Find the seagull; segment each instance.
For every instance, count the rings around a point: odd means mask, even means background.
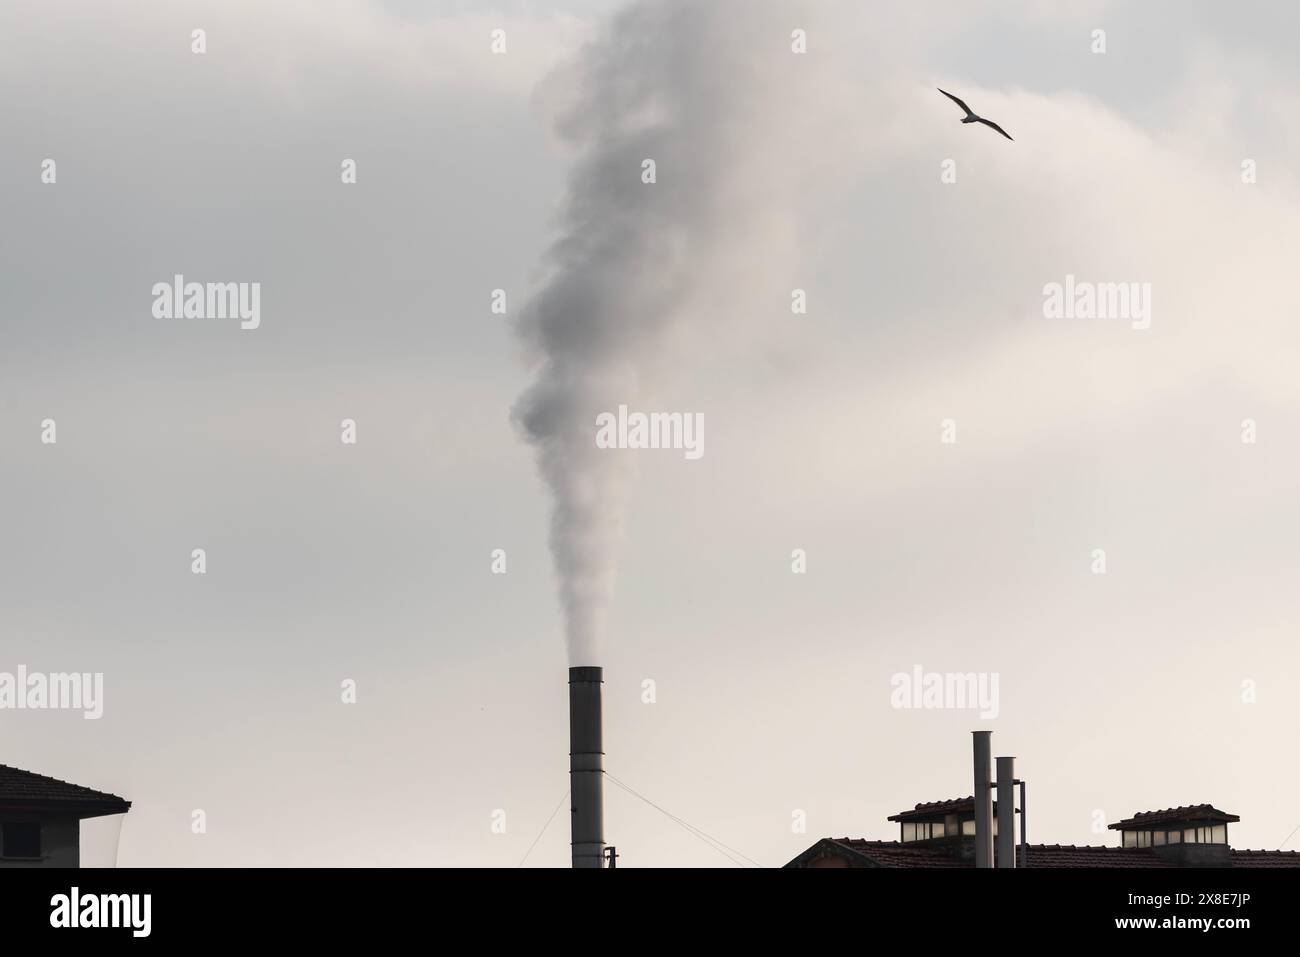
[[[1014,141],[1012,137],[997,124],[990,120],[980,117],[973,112],[963,100],[939,88],[937,88],[941,93],[953,101],[965,111],[966,115],[960,122],[964,124],[974,123],[978,122],[986,125],[992,128],[1010,140]]]

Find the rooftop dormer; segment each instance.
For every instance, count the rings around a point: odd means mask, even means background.
[[[1138,813],[1132,817],[1110,825],[1110,829],[1120,831],[1124,848],[1152,848],[1162,857],[1180,862],[1210,865],[1227,861],[1230,852],[1227,825],[1241,820],[1238,816],[1220,810],[1207,803]]]
[[[975,834],[975,803],[972,797],[917,804],[911,809],[902,811],[888,817],[887,821],[900,823],[900,840],[905,843],[966,836],[973,838]],[[996,837],[996,802],[994,802],[994,834]]]

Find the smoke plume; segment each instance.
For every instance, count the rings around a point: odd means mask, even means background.
[[[684,316],[700,290],[730,277],[758,237],[777,235],[762,223],[772,212],[769,177],[772,155],[763,138],[782,133],[779,100],[782,64],[791,61],[789,17],[774,18],[775,2],[636,2],[613,19],[573,64],[544,83],[540,98],[566,102],[556,115],[554,132],[577,153],[560,219],[559,235],[544,255],[544,283],[521,314],[518,329],[536,366],[534,379],[512,413],[522,433],[536,448],[541,474],[554,499],[550,535],[572,665],[598,664],[622,531],[631,453],[595,447],[595,416],[625,403],[636,409],[678,333],[707,347],[726,315]],[[656,182],[643,182],[644,160],[654,161]]]

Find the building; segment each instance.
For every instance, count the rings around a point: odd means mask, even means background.
[[[1233,850],[1229,841],[1229,826],[1241,819],[1206,803],[1141,812],[1109,826],[1120,833],[1120,846],[1029,845],[1025,841],[1025,783],[1014,776],[1014,758],[997,758],[999,782],[990,781],[989,731],[974,732],[974,782],[978,796],[919,804],[888,817],[899,828],[897,841],[823,838],[784,866],[792,868],[951,868],[976,867],[980,843],[987,849],[982,866],[1053,868],[1162,868],[1199,867],[1300,868],[1300,851]],[[997,840],[999,817],[1011,832],[1004,840]],[[1002,815],[991,798],[994,787],[1004,802]],[[1014,787],[1019,786],[1021,808],[1015,808]],[[1020,815],[1019,841],[1014,840],[1016,815]]]
[[[1206,804],[1140,813],[1109,827],[1122,833],[1122,846],[1088,846],[1033,844],[1016,846],[1016,867],[1049,868],[1300,867],[1300,851],[1234,850],[1228,842],[1228,825],[1240,819]],[[966,798],[922,804],[887,818],[900,824],[900,838],[894,841],[841,838],[823,838],[784,866],[794,868],[840,868],[863,867],[908,868],[954,868],[975,867],[974,798]]]
[[[80,867],[80,823],[83,819],[126,813],[132,804],[120,797],[20,769],[0,765],[0,867]]]

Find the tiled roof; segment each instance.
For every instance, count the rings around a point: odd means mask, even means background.
[[[65,809],[72,811],[93,811],[91,815],[127,812],[131,804],[118,796],[84,787],[21,769],[0,765],[0,809],[36,809],[40,810]]]
[[[973,859],[962,860],[951,855],[950,849],[930,844],[841,838],[823,840],[788,863],[785,867],[803,867],[824,856],[838,856],[854,866],[892,868],[973,868]],[[1018,866],[1033,868],[1078,869],[1174,869],[1180,866],[1177,862],[1163,859],[1148,848],[1060,845],[1029,845],[1027,858],[1023,857],[1021,846],[1016,848]],[[1274,868],[1300,868],[1300,851],[1232,850],[1231,867]]]
[[[1209,804],[1199,804],[1137,813],[1132,817],[1110,825],[1109,829],[1123,829],[1144,827],[1167,822],[1200,821],[1206,820],[1229,823],[1240,821],[1240,817],[1220,810]]]
[[[897,822],[908,821],[951,813],[974,813],[974,797],[969,797],[917,804],[914,808],[902,811],[886,819]]]
[[[949,814],[968,815],[974,815],[974,796],[969,797],[917,804],[913,809],[901,811],[894,815],[888,817],[887,820],[895,822],[904,822],[920,820],[924,820]],[[997,802],[993,802],[995,810]]]
[[[1295,851],[1247,850],[1235,850],[1231,850],[1231,866],[1235,868],[1239,867],[1262,868],[1295,868],[1300,867],[1300,852]]]
[[[953,857],[943,849],[922,844],[842,838],[828,840],[833,844],[845,849],[865,859],[862,863],[868,866],[899,868],[952,868],[967,867],[967,863]],[[833,852],[835,848],[826,848]]]
[[[1027,863],[1021,863],[1021,848],[1017,846],[1017,865],[1032,868],[1177,868],[1178,864],[1159,858],[1148,849],[1098,846],[1052,845],[1029,845]]]

